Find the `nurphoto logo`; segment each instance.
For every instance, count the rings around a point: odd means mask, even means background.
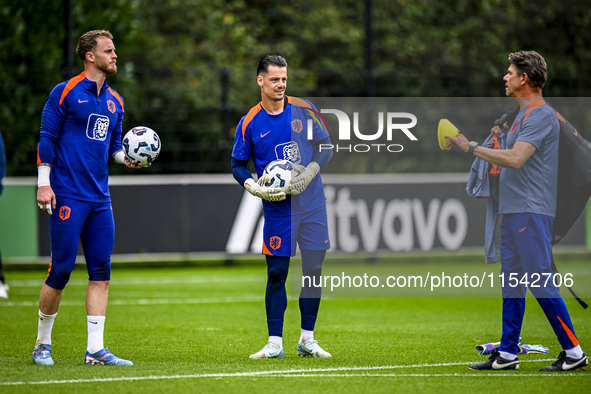
[[[417,117],[411,113],[403,112],[380,112],[377,114],[378,122],[378,129],[374,134],[364,133],[360,130],[359,112],[353,112],[353,126],[349,116],[344,111],[336,109],[321,109],[319,113],[326,114],[332,114],[336,116],[338,124],[338,141],[351,141],[352,137],[352,130],[356,139],[363,141],[378,141],[383,135],[385,130],[386,137],[386,141],[392,141],[395,132],[402,132],[410,141],[418,141],[417,137],[409,130],[417,125]],[[333,149],[337,152],[344,151],[362,153],[368,152],[374,150],[378,152],[384,151],[395,153],[402,152],[404,148],[401,144],[373,143],[352,144],[320,144],[319,150]],[[307,125],[308,139],[311,140],[313,131],[313,119],[308,119]]]

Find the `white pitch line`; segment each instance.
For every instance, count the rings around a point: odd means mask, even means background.
[[[251,297],[230,297],[211,299],[203,299],[199,298],[195,299],[142,299],[133,299],[113,300],[109,301],[109,305],[158,305],[181,304],[203,304],[226,303],[239,303],[262,302],[264,299],[260,296],[253,296]],[[38,306],[39,302],[37,301],[22,301],[20,302],[4,302],[0,303],[0,307]],[[85,300],[75,301],[69,301],[65,300],[60,303],[60,306],[78,306],[85,305]]]
[[[222,276],[218,275],[212,276],[187,276],[183,277],[173,276],[149,278],[140,277],[136,278],[111,278],[111,285],[154,285],[177,284],[219,283],[250,282],[264,282],[266,279],[264,272],[262,275],[234,275]],[[43,283],[43,278],[32,280],[9,280],[9,287],[41,287]],[[69,280],[68,285],[73,286],[86,286],[88,283],[88,279],[77,278]]]
[[[591,375],[584,373],[556,373],[534,374],[523,374],[518,372],[512,373],[480,373],[476,371],[472,373],[434,374],[370,374],[366,373],[358,374],[276,374],[266,375],[265,377],[334,377],[520,377],[582,377],[591,377]]]
[[[0,386],[25,385],[36,385],[57,384],[111,382],[124,381],[151,380],[184,379],[205,378],[212,377],[221,378],[225,377],[229,378],[236,377],[257,377],[261,376],[268,377],[342,377],[428,377],[445,376],[453,377],[476,376],[517,376],[521,377],[532,376],[538,377],[551,376],[582,376],[579,374],[571,374],[567,373],[553,374],[520,374],[519,372],[508,374],[504,373],[496,374],[484,374],[476,372],[473,374],[368,374],[364,373],[358,374],[317,374],[321,372],[360,371],[397,369],[423,368],[447,366],[469,365],[469,362],[457,362],[453,363],[420,364],[408,365],[367,366],[357,367],[342,367],[311,369],[280,370],[225,373],[198,374],[184,375],[143,376],[129,377],[103,378],[61,380],[35,381],[0,382]],[[537,362],[554,361],[554,359],[542,359],[538,360],[519,360],[522,362]],[[314,376],[309,374],[314,372]]]
[[[261,302],[265,299],[260,296],[248,296],[246,297],[230,297],[210,299],[204,299],[200,298],[194,299],[169,299],[165,298],[151,299],[129,299],[113,300],[109,301],[109,305],[163,305],[176,304],[180,305],[185,304],[202,304],[225,303],[242,303]],[[7,302],[0,302],[0,308],[5,307],[27,307],[38,306],[39,302],[37,301],[26,301],[14,302],[11,301]],[[86,305],[84,300],[76,301],[71,301],[65,300],[60,302],[60,306],[77,306]],[[288,298],[288,302],[299,301],[299,298]]]

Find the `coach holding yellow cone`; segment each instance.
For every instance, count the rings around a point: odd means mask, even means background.
[[[558,149],[560,128],[555,111],[546,104],[542,97],[542,89],[547,77],[546,61],[536,51],[520,51],[508,55],[509,68],[504,78],[507,96],[515,98],[520,106],[520,111],[507,133],[506,149],[502,150],[481,147],[474,141],[470,142],[461,134],[446,137],[450,140],[445,148],[450,149],[453,145],[490,163],[502,167],[500,176],[499,213],[502,217],[501,232],[501,274],[505,279],[503,283],[503,328],[500,351],[492,355],[488,361],[471,365],[470,370],[496,370],[519,369],[518,344],[525,308],[525,282],[535,296],[546,315],[563,349],[555,363],[540,371],[571,371],[587,368],[588,358],[579,344],[564,301],[553,281],[540,280],[551,274],[551,233],[556,209],[558,166]],[[519,279],[517,286],[512,286],[508,279],[511,274]],[[529,286],[537,278],[540,287]],[[492,131],[496,134],[501,134],[500,127],[495,127]]]

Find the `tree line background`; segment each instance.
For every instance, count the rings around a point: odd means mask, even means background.
[[[256,66],[263,54],[281,53],[289,62],[288,94],[303,97],[499,97],[504,95],[503,77],[507,67],[506,54],[520,50],[537,50],[548,62],[549,78],[544,90],[544,96],[587,96],[591,90],[591,7],[584,0],[537,0],[318,0],[279,1],[263,0],[165,0],[157,2],[134,0],[0,0],[0,124],[7,152],[8,177],[36,175],[36,151],[42,110],[48,94],[55,85],[82,71],[82,61],[70,60],[79,36],[90,29],[106,29],[112,31],[118,56],[118,73],[108,81],[125,99],[124,132],[137,125],[149,126],[158,132],[163,142],[163,150],[156,164],[142,173],[228,173],[234,129],[241,117],[260,100],[260,90],[256,82]],[[397,166],[395,162],[388,170],[402,172],[467,171],[465,157],[439,163],[430,146],[419,153],[426,159]],[[111,174],[128,173],[122,166],[112,166]],[[68,30],[68,6],[71,11],[71,26]]]

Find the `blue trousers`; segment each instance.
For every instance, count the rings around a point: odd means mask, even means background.
[[[526,287],[522,281],[523,277],[529,282],[528,287],[533,293],[544,312],[564,350],[572,348],[579,344],[566,306],[558,288],[554,284],[551,266],[551,236],[554,217],[537,214],[526,213],[520,214],[503,215],[501,229],[501,258],[503,282],[503,329],[500,350],[514,354],[518,354],[518,343],[524,315]]]

